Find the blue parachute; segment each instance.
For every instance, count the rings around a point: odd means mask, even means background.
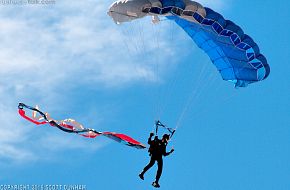
[[[146,13],[146,15],[139,14],[135,11],[135,15],[131,13],[138,9],[132,9],[135,0],[129,0],[124,3],[128,3],[128,5],[123,7],[120,1],[112,5],[108,14],[117,22],[123,22],[128,21],[148,15],[160,15],[165,16],[169,19],[175,21],[192,39],[201,49],[205,51],[222,76],[223,80],[234,82],[236,87],[244,87],[251,83],[257,82],[266,79],[270,73],[270,68],[265,57],[260,52],[259,48],[252,38],[243,32],[241,28],[233,22],[229,20],[225,20],[223,16],[209,8],[203,7],[199,4],[193,1],[187,0],[151,0],[146,4],[147,0],[140,0],[145,3],[142,6],[142,13]],[[123,16],[128,12],[132,15],[127,15],[128,19]],[[131,11],[124,12],[124,8]],[[198,4],[197,8],[191,8]]]

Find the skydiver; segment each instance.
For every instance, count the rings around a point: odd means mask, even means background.
[[[143,180],[144,180],[144,175],[148,169],[149,170],[155,163],[155,161],[157,161],[158,169],[156,174],[156,178],[154,182],[151,184],[155,187],[158,188],[160,187],[159,182],[160,177],[161,177],[163,165],[163,157],[161,156],[167,156],[171,154],[174,150],[173,147],[170,152],[166,152],[166,147],[168,143],[170,137],[168,134],[164,134],[161,140],[156,136],[155,137],[153,141],[152,138],[154,135],[155,134],[151,132],[149,137],[148,139],[148,143],[150,146],[148,152],[149,152],[150,160],[149,164],[146,166],[144,168],[140,174],[139,173],[139,177]]]

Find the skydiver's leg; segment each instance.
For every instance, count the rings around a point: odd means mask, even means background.
[[[155,161],[155,159],[153,157],[152,155],[149,163],[147,166],[146,165],[140,174],[139,175],[142,180],[143,176],[147,171],[148,170],[154,165]]]
[[[163,168],[163,161],[162,157],[158,159],[157,158],[158,170],[157,168],[156,181],[155,181],[158,185],[159,181],[159,180],[161,176]]]

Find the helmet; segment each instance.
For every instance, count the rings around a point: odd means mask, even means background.
[[[169,134],[164,134],[163,137],[163,139],[165,139],[169,140],[170,136]]]

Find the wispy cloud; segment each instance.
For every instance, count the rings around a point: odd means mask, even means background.
[[[12,161],[18,163],[22,163],[28,161],[36,161],[40,159],[52,159],[54,158],[53,154],[63,150],[71,150],[76,149],[80,150],[84,152],[89,151],[94,151],[106,145],[106,141],[104,141],[100,138],[94,139],[87,139],[83,137],[76,135],[70,134],[69,136],[56,128],[52,130],[51,129],[50,125],[35,126],[35,125],[27,121],[21,119],[17,114],[16,105],[14,107],[15,109],[7,107],[11,103],[7,103],[7,105],[1,104],[0,107],[1,112],[0,117],[1,122],[0,129],[0,160],[5,160]],[[96,120],[94,123],[98,123]]]
[[[79,91],[84,87],[97,88],[119,88],[140,81],[157,82],[156,69],[162,70],[170,67],[166,61],[169,57],[174,65],[175,55],[179,54],[178,50],[173,51],[172,36],[176,29],[166,22],[161,22],[163,29],[151,25],[150,18],[137,21],[130,25],[116,26],[106,13],[109,6],[112,2],[97,1],[93,0],[72,2],[68,0],[64,1],[56,1],[55,5],[44,6],[40,5],[6,6],[0,6],[0,86],[0,118],[1,122],[0,129],[0,157],[4,158],[25,160],[38,158],[34,152],[22,143],[30,140],[31,129],[25,128],[16,113],[16,106],[19,100],[30,103],[31,102],[43,105],[55,104],[65,98],[62,95],[64,91],[67,95],[78,86]],[[81,143],[70,143],[60,140],[58,136],[53,136],[45,139],[45,141],[60,141],[57,147],[46,147],[42,144],[45,149],[51,149],[55,151],[59,148],[79,148]],[[210,4],[214,7],[223,7],[223,1],[200,1],[201,3]],[[44,142],[44,138],[37,138],[37,142]]]
[[[1,113],[0,115],[0,119],[1,123],[0,128],[1,133],[0,134],[0,160],[5,159],[18,161],[23,160],[29,160],[34,159],[33,153],[29,150],[23,146],[28,137],[28,128],[23,128],[20,124],[21,122],[17,119],[16,114],[16,110],[12,108],[7,107],[6,103],[1,103],[0,106]],[[9,99],[5,99],[8,100],[9,102]]]

